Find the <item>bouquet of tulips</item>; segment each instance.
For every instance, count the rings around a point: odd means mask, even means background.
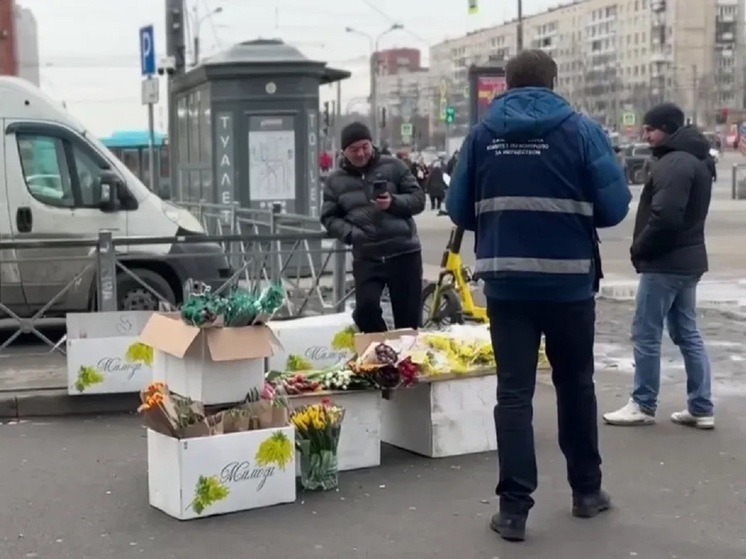
[[[328,398],[324,398],[320,403],[302,406],[296,409],[291,413],[290,420],[296,431],[296,443],[300,452],[301,464],[301,484],[304,489],[311,490],[330,490],[338,487],[338,468],[337,449],[345,410],[333,404]]]

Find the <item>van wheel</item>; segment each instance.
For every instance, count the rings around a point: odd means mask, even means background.
[[[155,272],[145,269],[134,269],[130,271],[154,291],[160,295],[161,299],[129,275],[121,272],[117,277],[117,286],[118,306],[119,310],[134,311],[158,311],[160,300],[164,300],[175,307],[176,298],[172,288],[164,278]]]

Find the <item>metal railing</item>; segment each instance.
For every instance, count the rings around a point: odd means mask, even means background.
[[[237,285],[256,291],[271,282],[282,282],[289,297],[280,315],[290,317],[341,311],[352,293],[346,270],[347,248],[329,239],[319,226],[313,232],[308,219],[300,221],[297,216],[277,218],[277,212],[264,211],[252,220],[242,212],[236,212],[236,218],[218,234],[165,237],[114,237],[111,231],[101,231],[97,238],[81,239],[0,241],[0,325],[4,332],[0,349],[0,357],[14,342],[24,339],[24,348],[30,348],[29,337],[42,341],[47,347],[46,352],[64,352],[64,332],[59,333],[67,312],[138,310],[170,308],[181,303],[183,284],[188,278],[208,282],[216,292]],[[213,231],[221,226],[221,219],[214,222]],[[202,220],[209,215],[203,206]],[[47,327],[57,327],[55,335]],[[38,344],[32,349],[38,353]]]

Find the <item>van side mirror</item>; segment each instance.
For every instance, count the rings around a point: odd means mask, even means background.
[[[102,171],[98,180],[94,187],[94,197],[100,210],[104,212],[116,212],[119,206],[120,197],[125,187],[118,175],[110,171]]]

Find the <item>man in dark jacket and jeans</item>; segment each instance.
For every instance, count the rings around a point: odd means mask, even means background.
[[[447,211],[454,223],[476,233],[476,275],[483,280],[493,346],[498,367],[495,418],[499,465],[498,486],[500,509],[489,524],[504,540],[523,541],[527,516],[534,503],[532,495],[538,485],[532,421],[539,347],[543,333],[557,396],[559,443],[567,462],[568,480],[573,493],[572,510],[575,517],[590,518],[610,508],[610,498],[602,489],[601,457],[599,452],[594,371],[595,294],[601,274],[596,228],[616,226],[627,216],[631,194],[609,140],[600,125],[580,113],[552,90],[557,76],[557,65],[546,52],[527,49],[508,61],[506,71],[507,92],[493,101],[484,120],[473,128],[463,145],[446,200]]]
[[[381,154],[373,145],[369,129],[362,123],[354,122],[342,129],[341,144],[344,155],[342,165],[327,178],[324,190],[321,223],[332,236],[352,247],[356,307],[353,316],[359,331],[366,333],[387,331],[380,304],[383,288],[388,286],[395,328],[419,328],[421,295],[423,274],[420,242],[413,217],[423,211],[425,206],[425,194],[405,163],[399,159]]]
[[[668,103],[652,108],[644,118],[645,135],[657,160],[641,193],[630,252],[633,265],[640,276],[632,334],[634,347],[635,377],[630,401],[622,409],[603,415],[607,423],[617,425],[642,425],[654,423],[660,385],[661,363],[660,345],[665,322],[671,338],[683,355],[687,377],[688,409],[672,414],[673,423],[711,430],[715,425],[711,391],[711,365],[697,324],[696,295],[698,282],[709,267],[704,232],[712,193],[712,163],[707,139],[692,126],[684,126],[684,114],[676,105]]]

